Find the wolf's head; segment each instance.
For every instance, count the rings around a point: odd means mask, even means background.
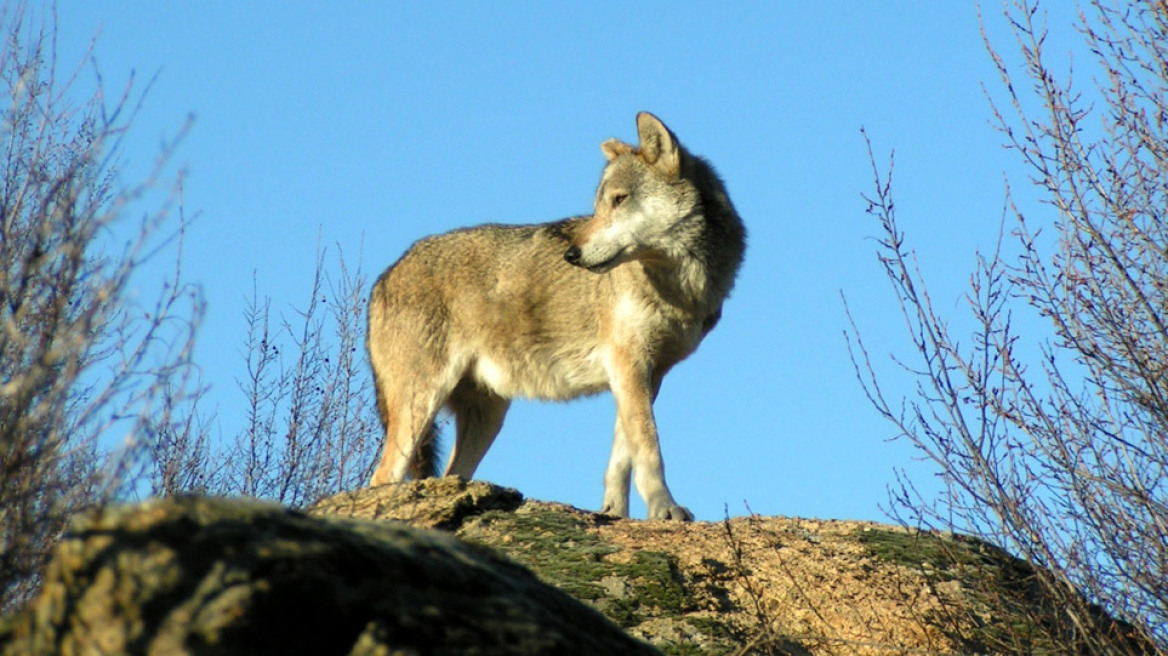
[[[701,194],[688,172],[694,160],[678,142],[675,136],[658,118],[643,111],[636,118],[640,144],[636,147],[615,139],[606,140],[600,147],[608,161],[596,193],[593,218],[581,229],[565,253],[565,259],[570,263],[597,272],[605,272],[625,262],[633,260],[669,262],[690,248],[691,240],[701,232]]]

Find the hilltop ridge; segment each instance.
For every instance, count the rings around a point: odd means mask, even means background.
[[[867,522],[750,516],[715,522],[640,521],[607,517],[561,504],[525,499],[517,490],[447,477],[384,486],[331,496],[303,512],[256,500],[183,496],[99,509],[80,515],[58,544],[38,596],[24,608],[0,619],[0,654],[116,653],[241,654],[280,651],[364,655],[444,653],[475,654],[773,654],[777,655],[1059,653],[1049,637],[1060,630],[1058,607],[1035,585],[1034,568],[979,540]]]

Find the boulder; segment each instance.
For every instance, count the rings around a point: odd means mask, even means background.
[[[0,626],[0,650],[5,654],[354,654],[653,654],[656,650],[626,635],[596,610],[543,583],[525,569],[491,551],[438,532],[414,528],[398,522],[316,517],[255,500],[181,497],[95,511],[77,519],[56,548],[39,596]]]

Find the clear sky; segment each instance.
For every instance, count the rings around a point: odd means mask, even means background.
[[[876,223],[863,213],[872,178],[860,129],[865,126],[882,161],[896,149],[896,194],[900,218],[943,312],[958,313],[977,248],[991,247],[1002,215],[1004,176],[1023,187],[1025,172],[991,127],[982,85],[998,84],[981,39],[976,5],[971,1],[706,3],[190,2],[58,0],[59,57],[75,63],[96,34],[95,54],[108,89],[120,88],[132,69],[142,81],[158,73],[124,153],[128,175],[152,162],[161,142],[193,114],[193,129],[175,156],[185,171],[185,209],[199,216],[186,237],[183,274],[203,287],[209,309],[196,352],[225,434],[241,424],[242,400],[233,381],[242,374],[243,308],[253,283],[289,316],[308,296],[318,236],[375,275],[421,236],[483,222],[533,223],[589,212],[603,161],[598,145],[609,136],[635,141],[635,113],[654,111],[692,151],[716,165],[750,233],[746,262],[721,322],[697,352],[668,375],[656,407],[669,483],[678,501],[707,521],[746,510],[775,515],[880,519],[894,468],[905,468],[926,485],[930,474],[865,400],[847,355],[842,290],[891,389],[907,388],[887,354],[906,351],[903,323],[875,256]],[[610,395],[568,404],[517,403],[477,475],[533,497],[597,509],[614,417]],[[1010,46],[995,3],[986,9],[991,38]],[[644,506],[634,497],[633,515],[644,517]]]

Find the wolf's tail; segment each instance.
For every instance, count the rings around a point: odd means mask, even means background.
[[[409,473],[414,480],[439,476],[438,475],[439,430],[436,422],[432,422],[416,448],[413,458],[410,464]]]

